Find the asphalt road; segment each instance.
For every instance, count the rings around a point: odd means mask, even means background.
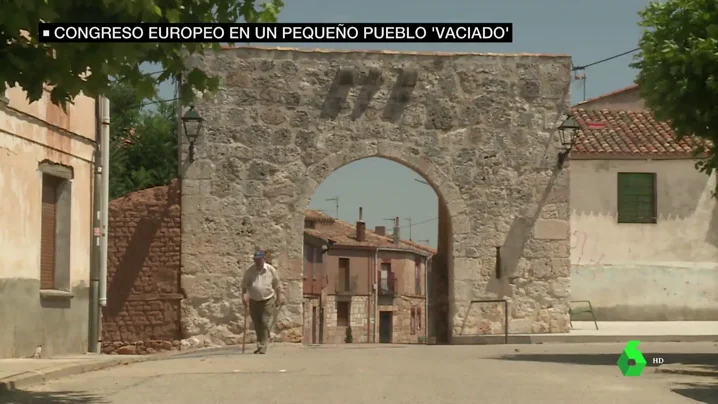
[[[584,404],[643,404],[718,403],[718,380],[705,377],[660,374],[649,366],[640,377],[623,377],[615,364],[623,347],[619,344],[548,344],[542,345],[486,346],[427,346],[363,345],[308,347],[276,346],[266,355],[243,355],[235,348],[207,351],[179,356],[164,360],[140,363],[66,378],[0,397],[0,402],[10,404],[39,403],[72,404],[86,403],[139,404],[281,403],[286,404],[444,403],[539,404],[549,403]],[[640,346],[646,356],[661,356],[666,363],[681,362],[718,364],[718,345],[711,343],[675,343],[671,344],[645,343]]]

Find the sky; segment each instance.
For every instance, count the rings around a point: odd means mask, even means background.
[[[518,52],[564,54],[572,56],[574,66],[586,65],[636,48],[641,31],[638,25],[638,11],[648,4],[648,0],[543,0],[539,1],[517,0],[361,0],[285,0],[286,5],[278,19],[282,22],[513,22],[514,42],[507,44],[276,44],[280,46],[349,49],[378,49],[411,51]],[[408,217],[412,220],[411,235],[413,240],[427,242],[436,248],[437,238],[437,196],[431,187],[414,180],[422,177],[400,164],[379,158],[369,158],[352,163],[337,170],[318,187],[309,208],[323,210],[328,214],[336,215],[335,201],[326,200],[339,196],[339,219],[351,222],[357,221],[359,207],[364,207],[364,219],[369,229],[375,226],[392,226],[386,218],[400,216],[402,238],[409,238]],[[628,66],[632,60],[630,54],[586,69],[586,97],[590,98],[631,85],[637,73]],[[583,100],[583,85],[576,81],[572,87],[573,103]],[[172,88],[164,85],[161,89],[161,98],[172,98]]]

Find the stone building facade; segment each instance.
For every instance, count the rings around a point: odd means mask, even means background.
[[[309,210],[305,213],[303,290],[305,301],[311,309],[305,311],[304,323],[305,334],[303,339],[304,343],[343,343],[347,341],[347,329],[351,328],[352,342],[418,343],[424,341],[426,336],[421,325],[426,323],[426,279],[428,265],[437,251],[428,246],[400,239],[398,232],[398,220],[393,237],[386,236],[384,227],[380,226],[373,231],[366,229],[366,224],[361,219],[354,225],[333,218],[319,211]]]
[[[568,56],[529,54],[429,54],[376,51],[327,51],[246,47],[193,58],[189,63],[216,74],[222,82],[219,93],[200,97],[194,105],[206,120],[204,132],[195,145],[194,159],[190,162],[187,138],[181,135],[182,219],[182,284],[189,297],[183,301],[183,321],[188,324],[206,322],[205,334],[225,325],[222,319],[209,319],[198,309],[201,304],[227,305],[230,311],[241,308],[237,261],[250,266],[252,249],[272,247],[288,298],[277,323],[282,334],[303,332],[302,279],[304,211],[318,185],[337,168],[363,158],[376,156],[394,160],[417,171],[436,190],[440,201],[439,246],[432,273],[428,329],[439,342],[452,343],[463,335],[502,330],[504,317],[493,308],[469,309],[472,300],[499,298],[510,300],[510,328],[515,332],[567,332],[570,287],[569,238],[569,176],[557,165],[559,140],[555,129],[568,109],[571,61]],[[501,270],[497,270],[497,246],[500,250]]]

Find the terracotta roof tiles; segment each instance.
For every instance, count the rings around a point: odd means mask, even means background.
[[[570,111],[580,127],[572,155],[576,157],[604,156],[609,155],[617,157],[625,156],[640,157],[673,157],[688,158],[693,157],[694,147],[700,144],[700,140],[695,138],[685,138],[680,141],[676,140],[674,132],[667,122],[658,122],[651,111],[644,111],[585,110],[578,107]]]
[[[316,223],[316,227],[303,229],[305,233],[319,238],[331,240],[335,246],[361,247],[376,248],[395,248],[392,237],[388,236],[382,236],[366,228],[365,241],[358,241],[356,238],[356,227],[352,224],[339,220],[335,219],[330,216],[315,210],[307,210],[305,213],[305,221],[312,221]],[[416,251],[423,255],[432,255],[436,253],[436,250],[426,245],[406,240],[401,240],[399,248]]]
[[[636,90],[638,89],[638,85],[634,84],[623,88],[595,97],[582,101],[577,104],[579,106],[609,97]]]

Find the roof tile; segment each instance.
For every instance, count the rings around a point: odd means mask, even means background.
[[[572,155],[582,156],[600,155],[660,157],[691,157],[695,147],[701,143],[700,139],[687,137],[678,142],[673,130],[667,122],[658,122],[651,111],[590,110],[575,108],[570,111],[580,127]]]
[[[375,248],[379,247],[388,248],[395,248],[392,237],[388,236],[382,236],[366,228],[365,241],[360,242],[356,238],[356,227],[349,223],[335,219],[330,216],[315,210],[307,210],[305,213],[305,220],[312,221],[317,223],[315,228],[305,228],[303,233],[324,239],[328,239],[334,242],[336,246],[363,247]],[[399,248],[416,251],[422,254],[436,254],[436,250],[426,245],[406,240],[401,240]]]

